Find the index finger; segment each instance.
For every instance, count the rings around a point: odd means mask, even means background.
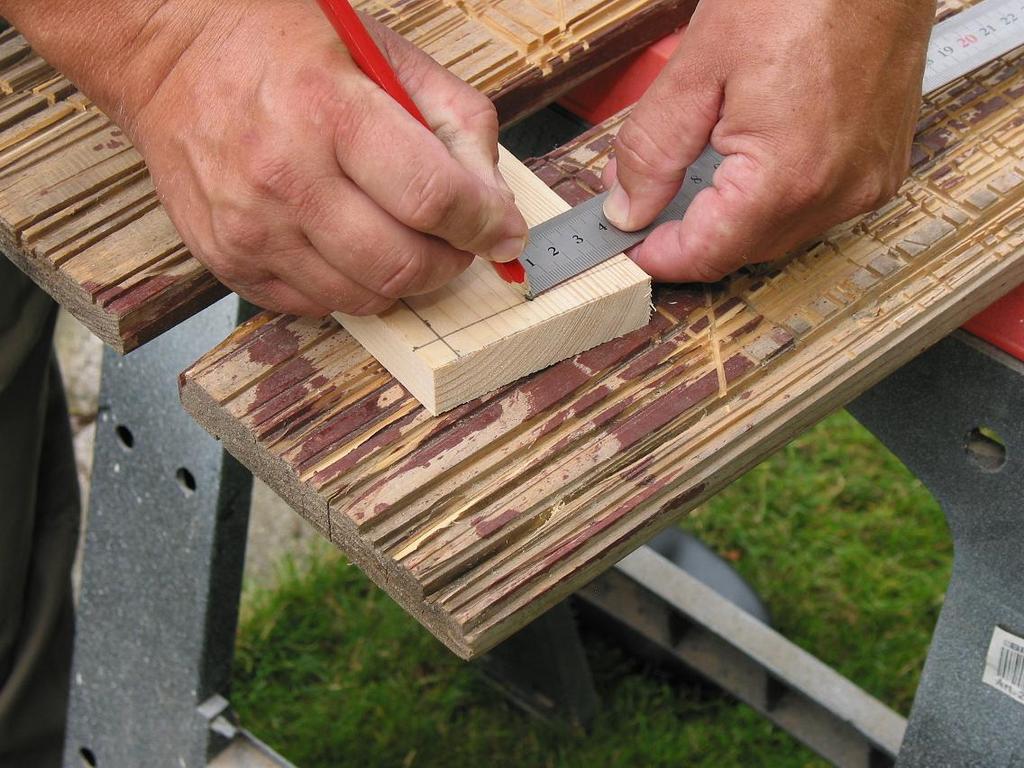
[[[342,86],[344,100],[335,137],[335,150],[339,164],[348,176],[372,199],[395,218],[415,230],[442,238],[459,250],[468,251],[496,261],[506,261],[520,256],[528,231],[525,221],[512,202],[495,187],[488,185],[456,161],[441,142],[370,81],[364,78],[348,78]]]
[[[827,228],[831,223],[823,210],[795,209],[780,192],[782,184],[775,181],[747,156],[734,154],[726,157],[715,175],[713,186],[705,189],[696,196],[681,221],[669,222],[657,228],[632,254],[634,261],[655,279],[670,282],[716,282],[745,264],[773,260]]]
[[[375,21],[368,26],[387,56],[394,64],[399,78],[410,91],[416,93],[416,103],[428,121],[434,133],[459,163],[489,186],[497,185],[502,191],[511,192],[497,168],[498,158],[498,115],[490,100],[445,68],[438,66],[432,58],[400,35]]]

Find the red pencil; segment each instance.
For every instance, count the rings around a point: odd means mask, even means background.
[[[401,84],[396,74],[355,11],[347,0],[318,0],[319,5],[345,45],[359,69],[372,80],[429,130],[426,120],[408,93]],[[524,284],[526,279],[525,269],[517,259],[506,263],[492,263],[496,271],[506,282]]]

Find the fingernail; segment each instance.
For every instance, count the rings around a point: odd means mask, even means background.
[[[480,256],[491,261],[498,262],[507,262],[519,257],[524,251],[527,239],[526,237],[509,237],[502,241],[488,252],[479,254]]]
[[[628,196],[625,191],[619,183],[615,181],[604,202],[603,207],[604,214],[612,224],[621,229],[627,229],[630,204]]]

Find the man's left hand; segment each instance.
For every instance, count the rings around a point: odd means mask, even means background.
[[[617,136],[616,159],[606,169],[605,182],[611,191],[604,210],[613,224],[630,231],[648,225],[678,191],[686,170],[709,142],[724,158],[711,187],[698,194],[682,221],[661,225],[632,255],[639,265],[659,280],[715,282],[744,264],[772,260],[836,224],[877,207],[893,196],[908,170],[912,138],[920,106],[925,54],[935,11],[935,0],[797,0],[784,4],[774,0],[702,0],[672,60],[637,105]]]

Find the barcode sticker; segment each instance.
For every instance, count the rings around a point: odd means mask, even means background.
[[[1024,638],[1013,635],[999,627],[995,627],[986,660],[983,681],[1024,705]]]

